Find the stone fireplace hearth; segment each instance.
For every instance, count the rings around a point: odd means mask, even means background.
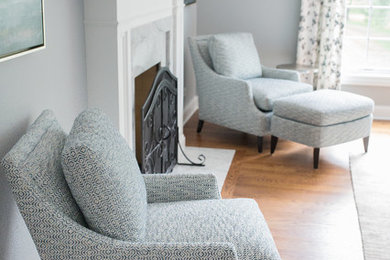
[[[184,4],[182,0],[114,0],[110,1],[102,0],[84,0],[87,65],[88,106],[102,108],[112,119],[133,150],[136,148],[135,87],[135,81],[137,77],[157,64],[163,67],[168,67],[177,78],[177,88],[178,106],[177,111],[180,143],[185,144],[183,132],[183,13]]]

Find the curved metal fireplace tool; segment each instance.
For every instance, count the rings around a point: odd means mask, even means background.
[[[188,157],[183,150],[182,146],[181,145],[179,141],[178,144],[181,152],[185,158],[189,163],[179,163],[178,161],[177,165],[190,166],[198,166],[202,167],[205,166],[206,156],[202,154],[198,155],[198,157],[197,159],[201,162],[197,163],[193,162],[192,160],[188,158]]]

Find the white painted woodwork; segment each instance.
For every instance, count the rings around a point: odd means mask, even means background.
[[[109,115],[129,144],[131,148],[135,148],[134,97],[134,78],[159,62],[163,66],[168,66],[178,80],[178,115],[179,137],[180,143],[185,144],[183,132],[183,48],[184,41],[183,37],[183,11],[184,5],[182,0],[84,0],[86,47],[88,98],[88,107],[98,107],[102,109]]]

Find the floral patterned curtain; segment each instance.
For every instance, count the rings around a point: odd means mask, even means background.
[[[316,89],[340,89],[342,42],[344,29],[345,9],[345,0],[301,0],[301,15],[299,29],[297,55],[297,64],[318,67],[318,74],[316,79],[312,83]]]

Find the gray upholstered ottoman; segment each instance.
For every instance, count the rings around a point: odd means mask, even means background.
[[[357,139],[363,138],[365,150],[367,153],[369,137],[373,118],[372,114],[374,105],[374,101],[369,98],[347,92],[332,90],[320,90],[313,92],[295,95],[289,97],[278,99],[274,104],[273,111],[274,113],[271,120],[271,154],[275,151],[278,138],[282,138],[310,146],[314,148],[314,168],[318,168],[318,161],[320,148],[343,143]]]

